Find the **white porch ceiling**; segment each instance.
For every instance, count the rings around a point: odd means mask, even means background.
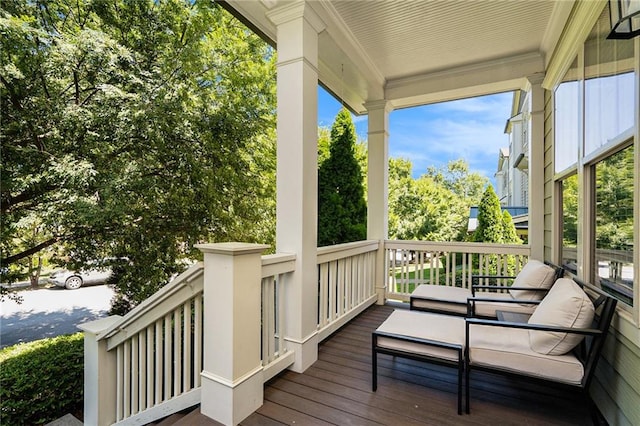
[[[311,0],[308,4],[326,24],[326,28],[319,36],[319,78],[322,84],[346,102],[357,113],[366,113],[364,103],[387,98],[397,108],[523,88],[527,76],[544,72],[575,1],[570,0]],[[228,0],[226,4],[245,20],[277,44],[276,28],[266,16],[266,12],[292,2],[280,0]]]

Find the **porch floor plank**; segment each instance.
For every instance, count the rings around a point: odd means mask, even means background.
[[[242,422],[243,426],[273,426],[277,424],[322,425],[483,425],[491,424],[510,425],[572,425],[589,424],[591,420],[581,401],[557,390],[540,385],[533,385],[499,376],[477,372],[472,373],[471,414],[458,416],[456,410],[456,369],[379,354],[378,389],[375,393],[371,391],[371,334],[395,309],[389,306],[372,306],[320,345],[318,361],[303,374],[286,371],[265,385],[265,403],[258,411]]]

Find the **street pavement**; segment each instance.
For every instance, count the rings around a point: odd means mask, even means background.
[[[17,294],[23,297],[23,301],[20,305],[11,300],[6,300],[0,303],[0,349],[21,342],[26,342],[66,334],[74,333],[78,331],[77,325],[107,316],[114,293],[113,289],[106,285],[98,285],[72,290],[56,287],[22,291]]]

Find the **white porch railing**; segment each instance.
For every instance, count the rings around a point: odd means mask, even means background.
[[[203,365],[203,263],[197,263],[122,318],[114,317],[111,325],[96,336],[96,342],[102,342],[105,350],[115,361],[112,377],[101,378],[115,383],[115,403],[109,403],[115,412],[107,417],[115,420],[114,424],[122,425],[147,423],[200,403],[201,372]],[[295,270],[295,255],[285,254],[262,256],[262,360],[265,382],[294,363],[294,353],[287,352],[284,342],[284,304],[282,287],[286,282],[287,275]]]
[[[202,368],[203,264],[199,263],[191,267],[97,337],[106,342],[106,350],[116,354],[116,376],[104,379],[116,381],[116,424],[143,424],[200,403],[200,372]]]
[[[320,342],[376,301],[375,280],[376,255],[380,244],[377,240],[362,241],[318,248],[318,332]]]
[[[265,382],[286,368],[294,362],[294,353],[286,350],[285,342],[285,323],[284,308],[285,304],[283,286],[286,285],[287,276],[295,270],[295,262],[296,256],[291,254],[276,254],[272,255],[262,256],[262,355],[263,373]]]
[[[407,301],[416,286],[420,284],[436,284],[471,288],[472,274],[484,274],[515,275],[528,260],[531,248],[527,245],[512,245],[477,243],[446,242],[442,243],[418,241],[385,241],[386,272],[385,276],[386,298]]]
[[[296,254],[258,255],[265,246],[224,243],[219,245],[205,245],[205,262],[194,265],[124,317],[112,317],[83,325],[86,334],[85,343],[85,391],[85,421],[92,424],[145,424],[199,403],[205,405],[219,397],[217,388],[230,397],[252,377],[259,382],[254,395],[260,402],[262,384],[297,361],[297,351],[290,349],[285,332],[287,326],[285,290],[295,270]],[[470,287],[472,273],[485,273],[491,268],[498,273],[519,271],[531,253],[528,246],[469,243],[442,243],[407,241],[387,241],[367,240],[317,249],[317,340],[321,341],[378,300],[375,283],[385,281],[386,298],[407,300],[416,285],[424,283]],[[256,363],[245,365],[246,372],[236,378],[233,372],[227,373],[231,380],[217,374],[218,361],[228,364],[229,354],[223,353],[218,339],[211,340],[211,329],[226,330],[218,335],[227,338],[228,331],[237,338],[229,348],[243,348],[242,341],[251,346]],[[378,258],[386,258],[383,278],[376,276]],[[235,304],[235,314],[227,313],[227,307]],[[242,272],[246,267],[255,271],[248,276]],[[255,300],[246,306],[242,300],[247,298]],[[227,327],[229,320],[241,328]],[[260,297],[255,293],[260,281]],[[260,335],[260,342],[251,339]],[[211,392],[200,391],[208,386]]]

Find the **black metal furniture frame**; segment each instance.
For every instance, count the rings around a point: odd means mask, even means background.
[[[592,300],[596,309],[596,314],[594,320],[594,328],[583,329],[547,326],[524,323],[505,322],[474,318],[466,318],[465,343],[465,380],[466,412],[470,414],[470,392],[469,387],[471,370],[476,370],[499,374],[507,376],[520,378],[527,381],[547,384],[579,391],[587,403],[595,425],[598,423],[598,411],[589,395],[588,390],[607,335],[611,321],[615,312],[617,300],[593,285],[581,281],[576,278],[572,279],[582,287]],[[470,329],[471,325],[478,325],[498,327],[507,327],[531,330],[550,331],[584,335],[585,339],[573,351],[578,360],[583,364],[584,374],[580,385],[574,385],[554,381],[550,379],[535,377],[525,374],[520,374],[516,372],[503,370],[498,367],[472,365],[469,358],[469,343]]]
[[[463,349],[462,345],[453,344],[401,335],[375,331],[372,334],[372,389],[375,393],[377,389],[377,354],[386,354],[399,357],[453,367],[457,368],[458,375],[457,380],[457,396],[458,414],[462,415],[462,384],[464,363],[463,358]],[[382,347],[378,346],[378,337],[383,337],[396,340],[446,349],[457,353],[458,360],[457,362],[421,354]]]

